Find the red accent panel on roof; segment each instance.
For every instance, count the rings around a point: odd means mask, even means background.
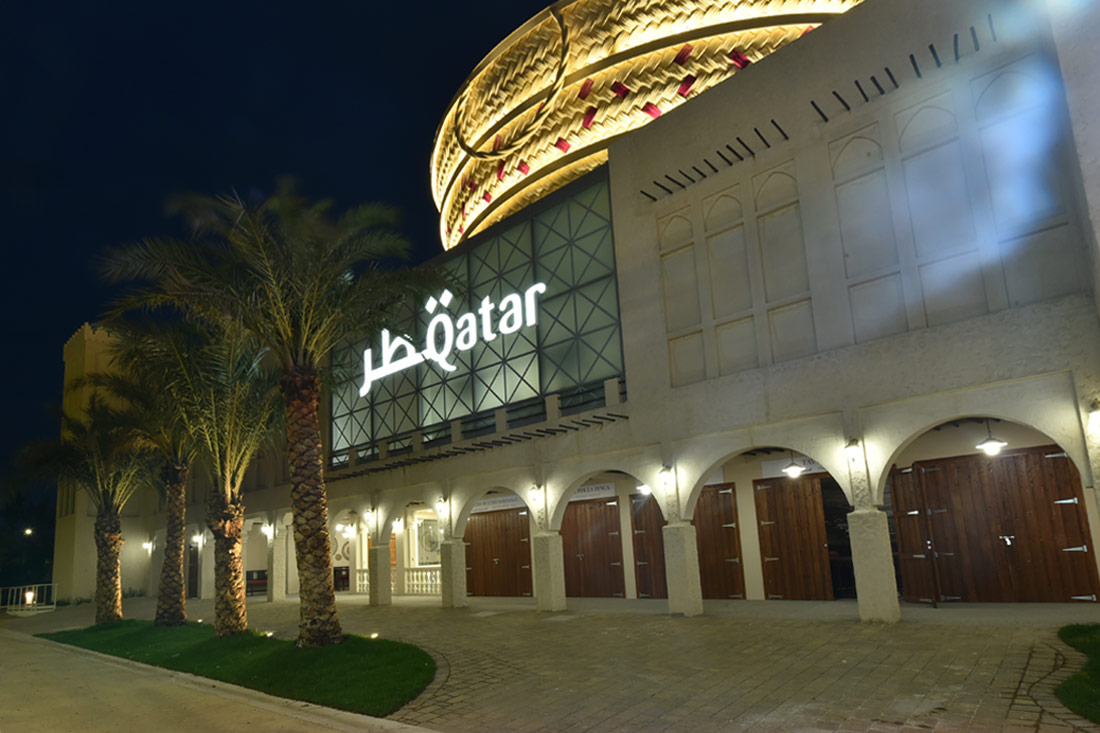
[[[578,98],[583,100],[587,98],[593,87],[594,83],[593,79],[587,78],[583,83],[580,90],[579,89]]]
[[[654,104],[650,102],[646,102],[642,107],[643,111],[654,119],[658,118],[661,114],[661,110]]]
[[[616,81],[612,84],[611,88],[612,92],[621,98],[625,97],[631,90],[621,82]]]
[[[674,62],[682,66],[688,59],[693,48],[690,44],[685,44],[680,50],[674,58]]]
[[[680,85],[677,92],[680,96],[687,97],[689,94],[692,86],[697,78],[693,75],[689,74],[685,76]]]
[[[586,129],[590,129],[593,123],[597,110],[596,106],[589,106],[586,111],[581,125]]]

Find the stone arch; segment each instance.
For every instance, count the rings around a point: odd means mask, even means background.
[[[881,505],[890,468],[905,449],[921,436],[938,425],[968,417],[991,418],[1018,424],[1043,434],[1064,450],[1077,469],[1084,487],[1093,486],[1093,476],[1080,415],[1072,385],[1058,383],[1060,378],[1056,375],[1036,383],[1036,379],[1011,383],[984,390],[940,396],[905,409],[897,408],[882,411],[866,428],[864,442],[873,501]]]
[[[490,485],[481,490],[469,494],[457,514],[454,514],[453,537],[458,538],[463,537],[471,512],[476,504],[492,492],[503,492],[516,496],[530,512],[535,513],[535,507],[531,506],[530,496],[524,496],[524,492],[501,485]]]
[[[569,502],[579,489],[589,484],[597,477],[608,474],[615,475],[621,474],[632,478],[640,484],[650,487],[664,518],[668,521],[673,521],[674,517],[670,516],[670,509],[667,492],[659,489],[659,473],[662,466],[652,467],[626,466],[615,468],[607,467],[595,470],[590,470],[567,482],[564,489],[558,495],[548,514],[547,528],[559,531]]]

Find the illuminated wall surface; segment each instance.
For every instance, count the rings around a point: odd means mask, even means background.
[[[344,462],[351,447],[369,456],[371,442],[391,438],[391,451],[408,447],[410,431],[421,429],[426,443],[450,439],[450,421],[463,419],[465,435],[488,431],[494,426],[493,411],[507,405],[512,422],[543,415],[545,395],[560,393],[566,410],[571,399],[602,398],[602,380],[623,375],[618,299],[607,180],[599,173],[595,181],[561,193],[541,207],[532,207],[480,242],[475,242],[440,264],[468,288],[468,293],[456,294],[447,311],[455,316],[476,311],[485,296],[498,305],[508,293],[522,293],[536,283],[545,283],[547,291],[538,298],[538,324],[486,341],[479,338],[473,349],[450,354],[458,370],[447,373],[429,361],[374,381],[365,397],[361,397],[364,343],[358,343],[338,354],[335,361],[346,379],[332,392],[333,460]],[[423,307],[409,318],[408,340],[423,345],[430,316]],[[375,355],[380,354],[379,344],[372,344]]]
[[[606,148],[612,139],[644,125],[856,4],[860,0],[730,0],[723,2],[656,0],[563,0],[541,12],[505,39],[480,63],[453,99],[437,131],[431,163],[431,184],[436,205],[441,213],[440,236],[447,249],[607,161]]]

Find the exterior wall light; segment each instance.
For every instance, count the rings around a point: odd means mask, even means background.
[[[857,458],[861,450],[861,446],[859,440],[853,437],[846,442],[845,449],[850,458]]]
[[[665,465],[658,474],[663,489],[667,490],[673,487],[675,477],[673,472],[673,468],[669,465]]]
[[[1000,453],[1007,443],[992,436],[990,424],[988,419],[986,419],[987,433],[987,438],[980,442],[975,447],[981,450],[989,456],[994,456]]]
[[[29,590],[24,593],[25,603],[28,606],[33,606],[35,602],[35,594],[34,590]]]
[[[637,490],[640,494],[648,496],[652,494],[652,490],[648,485],[644,484],[640,484],[637,486]]]
[[[528,492],[529,498],[532,503],[537,503],[540,501],[542,494],[542,489],[539,485],[535,484],[531,486]]]
[[[154,546],[152,541],[147,541],[142,543],[142,547],[151,555]]]
[[[444,518],[446,510],[446,502],[444,498],[441,497],[435,502],[434,507],[437,518],[442,519]]]
[[[805,466],[797,462],[793,458],[793,451],[790,452],[791,459],[789,463],[781,469],[789,478],[794,479],[798,478],[806,469]]]
[[[1088,417],[1088,421],[1087,428],[1090,433],[1095,433],[1100,431],[1100,400],[1095,399],[1089,404]]]
[[[28,527],[24,529],[23,534],[26,536],[30,536],[34,534],[33,528]]]
[[[261,531],[267,538],[269,540],[273,539],[275,533],[273,524],[264,523],[261,527]]]
[[[353,539],[356,535],[356,528],[354,524],[350,524],[345,526],[343,530],[342,535],[345,539]]]
[[[401,533],[404,527],[404,523],[402,518],[397,518],[393,520],[392,529],[394,533]]]
[[[192,544],[199,548],[201,550],[204,544],[205,539],[203,533],[198,533],[192,536]]]

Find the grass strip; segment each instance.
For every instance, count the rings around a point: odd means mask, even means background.
[[[1061,628],[1058,633],[1062,641],[1087,655],[1088,660],[1084,668],[1063,682],[1055,691],[1058,698],[1075,713],[1095,723],[1100,723],[1100,624],[1088,624],[1086,625],[1069,625]]]
[[[194,623],[179,627],[156,627],[150,621],[126,620],[117,623],[77,630],[38,634],[43,638],[157,666],[219,680],[278,696],[379,717],[395,712],[422,691],[434,678],[435,664],[431,656],[416,646],[387,640],[348,635],[342,644],[320,648],[298,648],[293,641],[281,640],[252,631],[220,639],[214,636],[213,626]]]

